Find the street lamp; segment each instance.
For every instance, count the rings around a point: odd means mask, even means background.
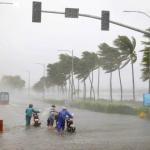
[[[142,11],[129,11],[126,10],[122,12],[129,12],[130,14],[130,12],[143,14],[144,15],[148,17],[149,19],[150,17],[150,15],[149,15],[146,13]]]
[[[45,64],[41,63],[35,63],[41,65],[43,68],[43,79],[44,77],[43,83],[44,81],[43,86],[43,100],[45,100],[45,90],[46,86],[45,75]]]
[[[73,101],[73,82],[74,68],[74,54],[73,50],[57,50],[60,51],[64,51],[65,53],[65,51],[70,53],[72,57],[72,62],[71,67],[72,65],[71,69],[72,67],[71,72],[72,81],[71,84],[72,82],[71,87],[71,101]]]

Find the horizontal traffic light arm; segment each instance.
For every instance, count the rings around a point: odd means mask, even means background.
[[[150,33],[137,28],[127,25],[117,22],[109,20],[110,23],[123,27],[136,31],[147,35],[150,36]],[[101,20],[101,17],[91,15],[87,14],[79,14],[79,16],[90,18],[95,19]],[[65,12],[51,11],[47,11],[43,10],[40,12],[44,13],[48,13],[61,14],[65,14]]]

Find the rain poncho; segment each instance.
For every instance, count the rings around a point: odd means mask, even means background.
[[[63,110],[59,112],[58,117],[57,128],[58,132],[60,132],[64,130],[65,126],[65,122],[66,118],[73,118],[73,116],[65,109],[63,109]]]

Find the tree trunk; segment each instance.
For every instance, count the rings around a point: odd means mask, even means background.
[[[80,86],[80,81],[78,77],[78,92],[77,96],[78,94],[78,100],[79,98]]]
[[[89,80],[91,84],[91,93],[90,94],[92,94],[92,90],[93,92],[93,96],[95,102],[95,92],[93,86],[92,80],[91,79],[89,75]],[[92,95],[91,95],[90,96],[90,101],[92,99]]]
[[[110,74],[110,100],[112,103],[112,71]]]
[[[123,100],[123,96],[121,95],[123,95],[122,84],[121,76],[120,72],[120,68],[118,68],[119,78],[120,84],[120,88],[121,98],[121,102]]]
[[[92,85],[91,81],[90,74],[89,75],[90,87],[90,101],[92,98]]]
[[[73,80],[73,94],[75,97],[76,99],[76,90],[74,82],[74,77]]]
[[[68,97],[71,98],[71,91],[70,93],[71,89],[71,80],[69,76],[69,86]]]
[[[83,83],[84,81],[84,86],[83,95],[83,99],[86,100],[86,83],[84,79]]]
[[[100,66],[98,69],[98,78],[97,91],[97,99],[99,99],[99,91],[100,79]]]
[[[95,92],[93,84],[93,69],[92,71],[92,88],[94,99],[95,102]]]
[[[135,101],[135,88],[134,75],[134,69],[132,61],[131,60],[132,72],[132,77],[133,89],[133,101]]]

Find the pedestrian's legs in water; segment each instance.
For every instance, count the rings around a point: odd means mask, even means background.
[[[26,116],[26,126],[30,126],[31,117],[30,116]]]

